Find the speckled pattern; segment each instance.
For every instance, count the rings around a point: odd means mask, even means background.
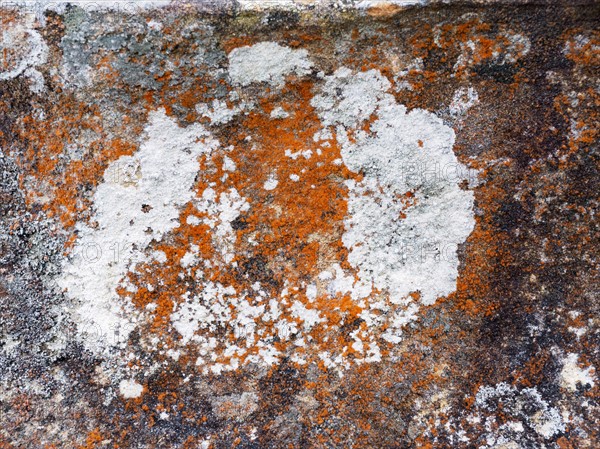
[[[600,5],[595,2],[352,2],[282,2],[261,5],[244,1],[126,9],[72,6],[0,8],[0,449],[418,448],[571,449],[600,447],[599,240]]]

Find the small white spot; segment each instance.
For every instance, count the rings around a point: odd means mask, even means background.
[[[150,20],[147,24],[147,26],[151,29],[156,31],[160,31],[163,27],[163,25],[159,22],[152,20]]]
[[[189,215],[186,220],[186,223],[189,225],[196,226],[200,224],[201,222],[199,218],[193,215]]]
[[[283,108],[278,106],[271,111],[270,116],[271,118],[280,119],[286,118],[289,117],[289,113],[284,110]]]
[[[167,257],[165,253],[162,251],[157,250],[152,253],[152,258],[160,263],[164,263],[167,261]]]
[[[189,267],[197,263],[198,261],[197,254],[200,248],[196,245],[192,244],[190,248],[192,250],[187,252],[186,252],[180,261],[181,266],[185,268]]]
[[[225,156],[223,159],[223,170],[226,171],[232,172],[236,170],[236,166],[235,162],[231,159],[229,157]]]
[[[119,385],[119,389],[120,393],[123,397],[127,399],[140,397],[143,391],[143,386],[132,379],[128,380],[122,380]]]
[[[275,176],[271,174],[267,180],[263,185],[263,188],[268,191],[274,190],[277,186],[278,185],[278,181]]]
[[[290,309],[292,313],[292,315],[303,320],[306,329],[311,329],[315,324],[325,321],[320,316],[319,310],[313,309],[307,309],[300,301],[295,301]]]

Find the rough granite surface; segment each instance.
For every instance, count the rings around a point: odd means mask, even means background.
[[[600,218],[600,3],[591,1],[374,2],[244,1],[235,2],[41,3],[0,4],[0,449],[418,448],[569,449],[600,447]]]

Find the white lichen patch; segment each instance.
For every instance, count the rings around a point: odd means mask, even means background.
[[[246,86],[252,83],[264,82],[276,86],[283,85],[286,75],[293,74],[300,76],[310,73],[312,64],[308,57],[308,52],[303,49],[294,50],[273,42],[261,42],[250,46],[246,46],[233,49],[229,54],[229,74],[233,83],[242,86]]]
[[[0,80],[6,80],[15,78],[21,75],[28,76],[32,82],[32,90],[38,93],[43,89],[44,85],[43,76],[34,68],[46,62],[48,53],[48,48],[41,35],[34,27],[35,17],[33,14],[23,14],[20,19],[10,22],[6,25],[0,20],[2,27],[0,30],[0,54],[2,55],[0,67]]]
[[[405,303],[409,293],[419,291],[423,304],[430,304],[455,290],[458,271],[457,248],[472,231],[475,223],[473,213],[473,193],[460,188],[459,183],[467,179],[469,171],[457,159],[452,150],[455,136],[453,130],[432,113],[418,109],[409,112],[387,92],[390,87],[390,82],[376,70],[354,74],[349,69],[340,69],[327,79],[322,93],[312,101],[324,125],[334,127],[341,144],[343,162],[353,171],[364,175],[362,182],[348,181],[349,195],[348,214],[343,242],[349,249],[349,262],[358,270],[361,281],[388,292],[393,303]],[[359,129],[359,125],[368,119],[372,120],[369,133]]]
[[[284,110],[283,108],[278,106],[271,111],[270,116],[272,118],[281,119],[289,117],[289,113]]]
[[[201,221],[212,229],[213,237],[213,243],[221,255],[224,262],[227,264],[232,261],[235,255],[233,245],[236,240],[236,234],[230,223],[237,218],[241,212],[247,211],[250,207],[248,203],[238,192],[234,187],[225,192],[218,194],[210,187],[204,190],[200,198],[195,198],[194,203],[197,209],[208,216]]]
[[[140,397],[143,391],[143,386],[134,380],[132,379],[124,379],[119,384],[119,391],[123,398],[128,399],[136,398]]]
[[[470,108],[479,103],[479,99],[477,91],[473,87],[463,88],[465,87],[459,89],[455,92],[451,103],[449,107],[449,110],[452,115],[461,115],[467,112]]]
[[[585,387],[593,387],[595,384],[594,378],[595,368],[590,366],[585,368],[580,367],[579,358],[578,354],[567,354],[563,361],[563,366],[560,375],[560,385],[566,389],[573,392],[577,391],[578,385]]]
[[[210,105],[203,103],[198,104],[195,109],[201,116],[206,117],[210,120],[212,125],[220,125],[228,123],[237,115],[247,110],[252,109],[253,105],[242,101],[239,105],[231,108],[228,107],[226,102],[215,99]]]
[[[457,433],[464,433],[465,428],[472,426],[478,426],[484,428],[483,443],[473,447],[481,449],[530,447],[527,443],[533,438],[537,441],[550,440],[565,431],[566,426],[565,421],[559,409],[553,406],[543,398],[537,388],[520,388],[504,383],[500,383],[493,386],[482,386],[477,392],[472,412],[456,428]]]
[[[146,130],[146,139],[136,154],[119,158],[106,169],[103,183],[98,186],[94,196],[94,214],[91,224],[78,224],[78,239],[72,254],[64,264],[62,273],[56,281],[57,286],[64,291],[73,302],[72,314],[84,343],[91,349],[104,350],[124,342],[134,326],[135,315],[132,307],[124,302],[117,293],[117,288],[129,269],[138,262],[145,260],[144,251],[152,240],[160,241],[164,234],[178,226],[179,208],[195,196],[192,188],[199,168],[198,157],[213,150],[217,144],[201,125],[196,124],[183,129],[162,111],[151,113]]]
[[[235,295],[236,290],[232,288],[226,288],[219,284],[208,282],[203,287],[202,292],[191,298],[187,294],[183,303],[179,304],[171,316],[171,320],[175,328],[182,338],[181,344],[185,344],[192,340],[196,332],[200,329],[207,329],[212,330],[216,329],[216,324],[221,324],[226,323],[232,319],[232,316],[228,306],[231,300],[231,296]]]
[[[278,181],[275,175],[271,174],[268,178],[263,184],[263,188],[268,191],[274,190],[277,186],[278,185]]]

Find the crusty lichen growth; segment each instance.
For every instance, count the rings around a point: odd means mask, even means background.
[[[86,448],[335,447],[524,447],[572,448],[597,446],[599,421],[597,368],[598,210],[598,58],[597,7],[433,6],[413,9],[382,4],[368,11],[321,9],[200,12],[192,8],[148,9],[136,14],[71,7],[39,17],[12,9],[0,12],[2,62],[0,66],[0,383],[0,447]],[[439,161],[453,165],[445,172],[409,163]]]

